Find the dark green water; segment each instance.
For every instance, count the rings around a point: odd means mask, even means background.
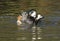
[[[60,41],[60,0],[0,0],[0,41]],[[17,15],[19,15],[20,14],[22,10],[26,11],[30,9],[32,9],[30,8],[36,9],[37,13],[39,13],[45,17],[42,21],[43,22],[39,22],[38,25],[38,27],[37,27],[35,32],[33,34],[34,28],[32,29],[33,28],[29,29],[26,29],[24,30],[18,27],[16,23],[16,19]]]
[[[18,27],[16,23],[16,16],[0,16],[0,41],[60,41],[60,17],[55,16],[57,17],[46,17],[41,21],[43,22],[38,23],[38,26],[36,31],[35,34],[33,33],[34,27],[32,31],[32,29],[26,29],[24,30],[20,28],[19,30]],[[37,39],[34,40],[31,38],[35,37]],[[40,37],[40,39],[37,38]]]

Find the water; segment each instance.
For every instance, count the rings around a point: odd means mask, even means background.
[[[0,0],[0,41],[60,41],[60,0]],[[18,16],[15,14],[20,14],[22,11],[22,10],[26,11],[27,9],[27,11],[31,9],[36,9],[38,14],[39,13],[42,14],[45,18],[41,21],[43,22],[39,22],[37,28],[35,28],[37,27],[33,28],[34,26],[31,28],[27,29],[21,28],[16,25],[16,17]],[[8,16],[10,15],[14,15],[13,16]],[[14,14],[15,15],[16,15],[15,17]]]
[[[16,17],[18,16],[7,16],[3,15],[5,16],[0,16],[0,41],[60,41],[60,17],[57,16],[55,17],[50,16],[52,17],[46,17],[41,21],[43,22],[39,22],[37,28],[33,26],[32,28],[26,29],[21,29],[21,28],[17,26],[16,21]]]

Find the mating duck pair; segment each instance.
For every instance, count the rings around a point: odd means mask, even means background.
[[[28,23],[29,25],[29,23],[32,24],[32,23],[36,25],[38,24],[38,22],[44,17],[41,15],[36,13],[36,10],[32,10],[34,9],[30,10],[27,14],[27,12],[23,12],[21,16],[20,14],[17,18],[17,24],[19,27],[22,23],[22,21],[24,21]]]

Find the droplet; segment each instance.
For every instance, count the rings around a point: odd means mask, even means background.
[[[34,40],[36,40],[36,38],[31,38]]]
[[[40,37],[36,38],[39,39],[43,39]]]

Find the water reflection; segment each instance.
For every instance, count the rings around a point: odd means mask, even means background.
[[[24,40],[25,39],[25,40],[28,40],[30,38],[31,39],[31,41],[34,41],[38,39],[39,40],[39,39],[42,39],[41,35],[42,29],[40,27],[32,26],[31,28],[25,28],[23,27],[23,28],[22,27],[18,27],[18,31],[19,33],[18,33],[20,36],[22,36],[22,37],[18,37],[18,41],[20,39],[20,40]],[[27,37],[27,35],[29,36]],[[22,38],[22,37],[24,37]],[[23,34],[22,34],[23,33]],[[28,35],[29,34],[29,35]],[[26,36],[25,35],[26,35]],[[30,37],[31,37],[31,38]]]
[[[32,33],[33,37],[32,35],[32,41],[39,40],[37,39],[42,39],[41,35],[42,29],[39,27],[33,26],[32,29]]]

